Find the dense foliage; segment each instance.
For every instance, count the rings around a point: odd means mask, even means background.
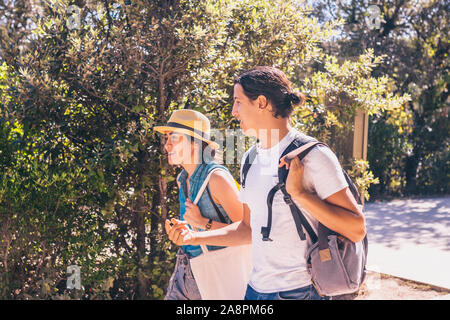
[[[384,75],[390,76],[393,93],[408,93],[412,99],[398,110],[373,114],[370,120],[368,158],[370,166],[380,183],[370,186],[370,194],[376,198],[391,196],[399,196],[448,194],[449,190],[450,173],[448,169],[450,164],[449,151],[450,142],[449,101],[449,33],[449,23],[450,3],[446,1],[435,1],[427,0],[409,1],[405,0],[389,1],[351,0],[347,1],[315,1],[314,15],[322,21],[339,18],[344,20],[338,40],[326,48],[329,52],[338,56],[347,58],[360,55],[366,48],[373,48],[375,56],[385,56],[385,61],[374,69],[373,76]],[[370,27],[367,20],[371,14],[367,7],[371,5],[377,5],[380,11],[379,27]]]

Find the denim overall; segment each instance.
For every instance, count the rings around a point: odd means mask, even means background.
[[[198,256],[203,253],[200,246],[189,245],[185,245],[178,251],[175,270],[169,282],[168,291],[164,300],[200,300],[201,298],[199,291],[191,270],[189,259]],[[189,180],[189,191],[188,198],[193,201],[207,176],[213,169],[220,168],[225,171],[229,172],[227,168],[214,162],[199,164]],[[202,215],[215,221],[220,221],[219,215],[216,211],[213,205],[212,200],[205,188],[205,190],[197,204]],[[186,180],[188,175],[186,171],[182,170],[177,179],[180,185],[179,199],[180,205],[180,218],[182,221],[186,208],[185,206],[187,185]],[[221,205],[216,204],[226,221],[229,225],[232,222]],[[211,251],[225,248],[221,246],[211,246],[207,245],[207,249]]]

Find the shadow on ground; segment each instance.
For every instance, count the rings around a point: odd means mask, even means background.
[[[445,198],[409,199],[384,202],[367,203],[365,206],[365,212],[369,243],[372,242],[381,244],[394,249],[399,249],[403,243],[412,243],[420,245],[428,245],[441,250],[450,251],[450,197]]]

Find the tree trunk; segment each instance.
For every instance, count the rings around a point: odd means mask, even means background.
[[[154,213],[158,212],[158,208],[161,204],[159,188],[156,188],[158,192],[155,192],[152,199],[151,208],[152,215],[150,217],[150,227],[151,225],[150,234],[150,255],[153,256],[155,252],[157,244],[157,241],[155,236],[158,231],[158,226],[161,220],[156,217]]]
[[[163,221],[164,222],[167,218],[167,208],[166,204],[167,190],[167,183],[163,175],[159,175],[159,200],[161,211],[161,221]],[[163,139],[161,136],[160,145],[160,150],[161,154],[164,154],[164,148]],[[167,169],[165,164],[161,158],[160,160],[160,168],[163,169]],[[168,170],[163,170],[166,171]]]
[[[148,188],[143,182],[148,174],[149,161],[148,155],[144,150],[138,154],[139,160],[138,176],[140,180],[137,187],[139,188],[135,212],[136,241],[138,264],[137,287],[137,299],[145,299],[148,295],[148,280],[144,272],[148,267],[148,257],[146,257],[146,232],[145,227],[146,219],[147,205],[145,193]]]
[[[419,160],[419,156],[415,154],[411,156],[406,158],[405,165],[406,191],[407,195],[411,195],[416,193],[417,187],[417,183],[416,179],[417,171]]]

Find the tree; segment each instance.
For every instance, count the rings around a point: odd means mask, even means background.
[[[369,135],[369,146],[368,157],[376,176],[380,178],[381,183],[371,188],[373,195],[399,195],[448,193],[449,176],[441,174],[448,165],[449,128],[448,111],[448,50],[448,20],[449,4],[444,1],[383,1],[373,2],[358,0],[333,3],[328,1],[317,2],[315,14],[320,12],[323,22],[331,15],[335,18],[342,18],[345,22],[340,38],[331,48],[332,54],[345,58],[359,55],[367,47],[373,48],[376,56],[385,56],[385,62],[374,69],[373,76],[388,75],[392,80],[391,86],[396,93],[410,93],[411,101],[397,112],[387,112],[372,116]],[[381,15],[380,28],[370,28],[366,22],[368,5],[378,5]]]
[[[10,6],[2,9],[13,17],[2,28],[2,57],[19,81],[14,88],[7,85],[5,90],[13,90],[14,100],[1,108],[19,120],[24,129],[24,135],[39,140],[41,147],[37,155],[54,167],[70,166],[81,170],[92,184],[80,192],[85,194],[84,199],[92,198],[85,206],[97,222],[102,221],[120,231],[111,249],[117,257],[123,256],[123,270],[113,270],[120,275],[136,279],[137,297],[143,298],[153,291],[148,281],[151,275],[166,258],[165,251],[157,248],[165,243],[159,243],[156,236],[150,237],[145,228],[150,225],[150,235],[160,234],[159,224],[167,215],[168,207],[166,203],[167,189],[165,177],[157,174],[165,168],[160,158],[162,151],[160,138],[148,131],[152,125],[165,119],[167,106],[179,98],[179,88],[186,84],[190,68],[201,62],[205,48],[213,44],[212,33],[205,33],[200,26],[207,21],[206,6],[189,1],[151,1],[133,6],[120,6],[103,1],[93,1],[82,5],[80,30],[70,30],[66,22],[67,1],[57,1],[53,7],[48,4],[38,7],[45,13],[33,21],[37,26],[33,29],[24,26],[11,34],[9,26],[20,17]],[[86,214],[79,209],[74,208],[74,214]],[[17,43],[11,51],[12,36]],[[85,267],[87,261],[76,261]],[[129,295],[133,296],[135,291],[131,288]],[[20,54],[14,50],[23,47]]]

